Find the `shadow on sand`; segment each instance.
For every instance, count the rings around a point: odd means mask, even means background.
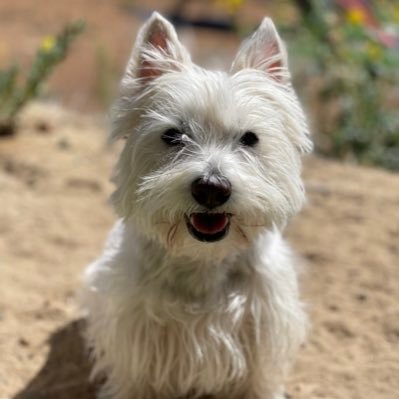
[[[72,322],[58,330],[50,337],[50,351],[46,362],[43,367],[28,385],[12,399],[70,399],[74,398],[79,399],[95,399],[95,387],[88,383],[90,368],[87,354],[82,337],[82,332],[85,322],[81,319]]]

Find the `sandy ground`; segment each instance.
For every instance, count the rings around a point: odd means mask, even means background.
[[[23,116],[20,134],[16,138],[0,140],[0,399],[94,399],[94,389],[87,382],[89,368],[80,336],[82,326],[77,307],[80,274],[84,268],[100,251],[107,232],[115,218],[106,201],[113,187],[108,181],[117,151],[104,148],[105,129],[103,121],[77,115],[53,106],[34,105]],[[287,386],[287,398],[296,399],[397,399],[399,388],[399,176],[382,171],[348,166],[311,157],[306,161],[305,174],[310,203],[286,233],[305,264],[302,285],[313,326],[309,340],[303,349]],[[168,14],[175,0],[72,0],[66,1],[34,0],[2,0],[0,6],[0,69],[14,60],[28,66],[44,35],[57,32],[68,20],[84,17],[88,25],[86,33],[76,42],[68,59],[55,72],[48,83],[47,92],[51,98],[76,109],[95,110],[103,109],[110,98],[130,51],[137,27],[153,7]],[[190,31],[182,31],[183,40],[194,52],[194,59],[209,65],[228,65],[239,40],[231,34],[204,31],[193,37]],[[253,24],[270,11],[270,2],[257,1],[239,15],[243,22]]]
[[[16,138],[0,140],[0,399],[93,399],[93,389],[87,382],[88,367],[80,336],[82,324],[77,307],[80,275],[86,264],[98,254],[114,218],[106,199],[113,188],[108,181],[117,150],[107,150],[104,145],[105,131],[102,122],[53,107],[36,105],[27,110],[21,122],[21,132]],[[310,203],[288,230],[288,237],[305,264],[302,286],[313,324],[309,340],[302,350],[287,387],[287,399],[397,399],[399,389],[399,176],[382,171],[342,165],[312,157],[306,160],[305,177]]]

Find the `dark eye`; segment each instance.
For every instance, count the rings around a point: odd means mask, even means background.
[[[162,134],[161,139],[169,146],[175,146],[182,145],[182,132],[176,129],[172,128],[166,131]]]
[[[259,140],[256,134],[252,132],[248,131],[249,132],[245,132],[243,136],[240,139],[240,143],[245,146],[251,147],[255,146],[258,142]]]

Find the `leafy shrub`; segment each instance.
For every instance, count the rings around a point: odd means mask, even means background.
[[[22,108],[31,100],[37,97],[43,83],[48,77],[56,65],[60,63],[67,55],[71,44],[74,40],[84,29],[85,25],[83,21],[76,21],[66,25],[60,33],[55,37],[49,36],[45,38],[37,52],[35,59],[23,83],[19,76],[20,72],[20,68],[15,64],[5,70],[0,71],[0,136],[14,134],[17,117]]]
[[[376,1],[368,16],[368,10],[360,8],[340,9],[335,6],[335,2],[324,0],[304,3],[312,5],[307,10],[302,10],[303,22],[292,42],[292,50],[295,54],[295,62],[303,63],[298,79],[299,89],[305,92],[308,96],[316,130],[316,145],[319,151],[325,154],[337,157],[354,159],[366,164],[375,164],[391,169],[399,170],[399,115],[397,111],[399,99],[398,93],[399,71],[399,32],[398,28],[399,14],[399,6],[389,1]],[[375,20],[370,23],[370,16]]]

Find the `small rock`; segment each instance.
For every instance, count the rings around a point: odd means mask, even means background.
[[[19,337],[18,343],[20,346],[27,347],[29,346],[29,343],[25,338],[21,337],[20,339]]]
[[[363,294],[364,293],[360,293],[355,296],[355,297],[358,301],[363,302],[367,300],[367,295]]]
[[[70,143],[66,138],[63,138],[59,140],[57,144],[59,148],[63,150],[67,150],[71,148],[71,144]]]
[[[35,125],[35,127],[36,131],[40,133],[45,134],[51,133],[52,129],[52,127],[48,122],[44,121],[38,121]]]
[[[98,181],[89,179],[79,178],[71,178],[67,180],[66,184],[68,187],[82,189],[86,189],[90,191],[96,192],[100,192],[102,189],[101,185]]]

